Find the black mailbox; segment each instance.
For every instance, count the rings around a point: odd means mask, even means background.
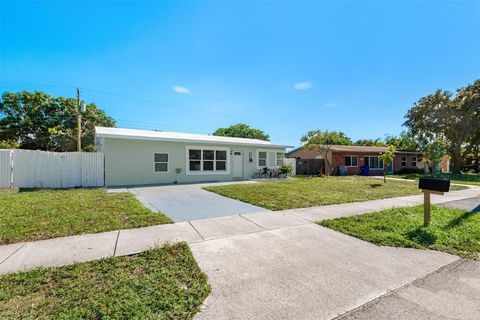
[[[419,183],[419,189],[426,190],[436,191],[441,192],[448,192],[449,190],[450,184],[450,180],[446,178],[430,178],[426,177],[424,178],[420,178]]]

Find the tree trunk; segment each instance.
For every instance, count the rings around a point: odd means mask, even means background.
[[[387,181],[386,177],[388,168],[387,169],[388,165],[387,167],[385,160],[384,162],[384,183],[388,182]]]
[[[452,173],[458,174],[461,173],[462,161],[461,151],[460,148],[453,148],[450,153],[452,164]]]

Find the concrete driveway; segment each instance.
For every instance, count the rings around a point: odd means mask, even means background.
[[[155,211],[161,211],[171,218],[173,221],[178,222],[227,216],[266,211],[266,209],[249,204],[236,200],[224,197],[214,193],[201,189],[206,186],[228,184],[232,183],[210,183],[205,184],[171,185],[129,188],[129,191],[133,193],[146,206],[151,208]],[[236,183],[256,183],[254,182],[233,182]]]
[[[208,276],[213,289],[196,319],[330,319],[347,312],[403,286],[457,260],[458,257],[435,251],[382,247],[354,238],[314,224],[307,224],[193,243],[189,245],[200,267]],[[268,215],[275,216],[277,212]]]

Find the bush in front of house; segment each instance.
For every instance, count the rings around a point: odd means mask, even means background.
[[[291,174],[293,170],[293,168],[291,164],[283,164],[278,168],[279,175],[283,176],[283,175],[287,176]]]
[[[396,171],[396,174],[425,174],[425,169],[421,168],[401,168],[400,170]]]

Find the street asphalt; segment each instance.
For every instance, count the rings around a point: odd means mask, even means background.
[[[451,319],[476,320],[480,319],[480,261],[461,260],[442,268],[438,271],[417,280],[410,284],[381,297],[340,317],[339,320],[415,320],[419,319],[432,320],[444,320]]]

